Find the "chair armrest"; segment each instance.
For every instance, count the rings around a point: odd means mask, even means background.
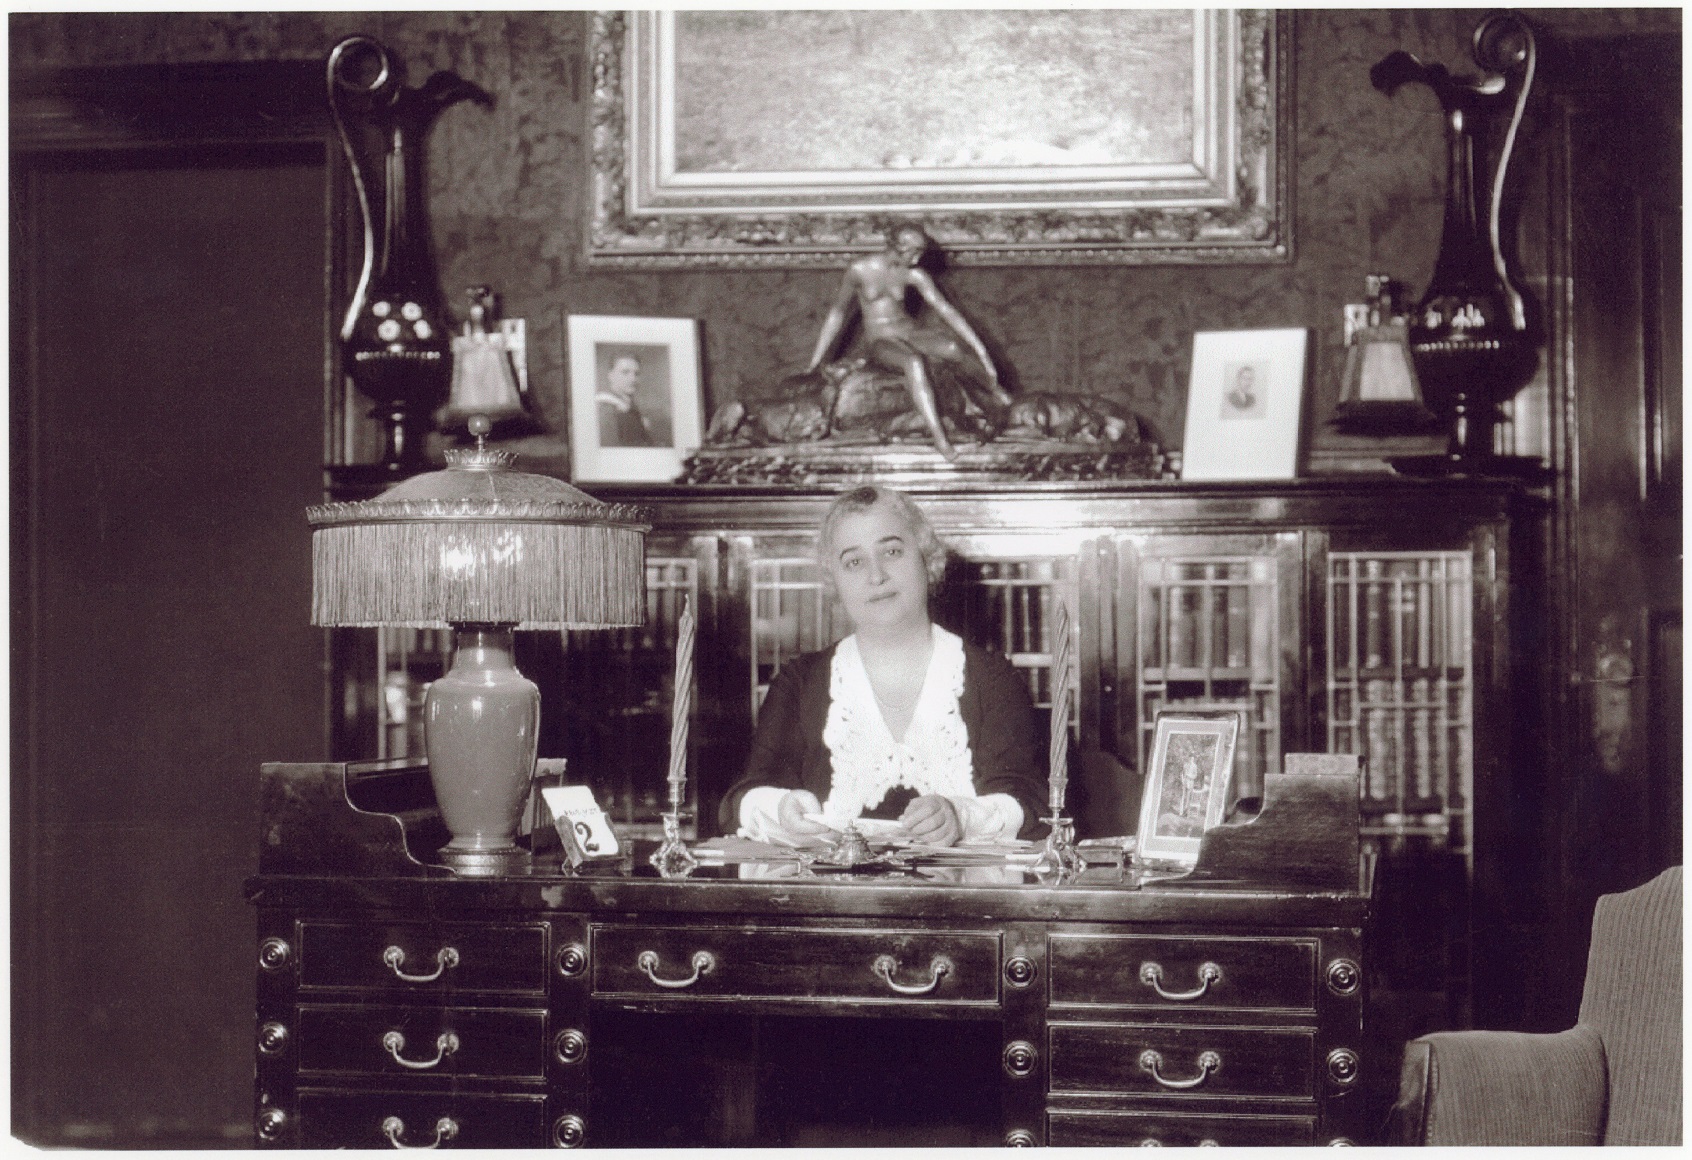
[[[1535,1146],[1596,1145],[1602,1143],[1607,1091],[1604,1049],[1597,1031],[1579,1024],[1568,1031],[1552,1034],[1485,1031],[1442,1032],[1424,1036],[1407,1044],[1399,1097],[1391,1119],[1395,1144]]]

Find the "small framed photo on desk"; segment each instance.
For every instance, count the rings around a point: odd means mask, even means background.
[[[1227,805],[1240,718],[1234,711],[1160,712],[1156,718],[1150,759],[1143,789],[1137,836],[1137,859],[1147,863],[1177,863],[1189,866],[1196,864],[1202,833],[1221,822]]]

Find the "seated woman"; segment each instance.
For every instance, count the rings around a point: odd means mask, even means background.
[[[944,550],[925,516],[903,494],[884,488],[864,486],[837,496],[820,526],[818,553],[825,584],[838,597],[855,631],[832,647],[796,658],[781,667],[763,702],[746,772],[719,807],[722,828],[752,838],[808,839],[831,831],[815,815],[841,825],[860,816],[898,818],[912,841],[938,845],[1016,837],[1034,829],[1047,792],[1027,685],[1005,658],[972,646],[929,620],[929,594],[944,570]]]

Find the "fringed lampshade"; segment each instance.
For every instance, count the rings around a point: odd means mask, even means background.
[[[514,836],[535,763],[539,713],[539,690],[516,670],[511,653],[512,630],[633,626],[644,622],[644,535],[650,525],[643,508],[601,502],[557,479],[514,471],[512,453],[481,448],[447,451],[448,469],[414,477],[373,500],[313,506],[313,624],[323,626],[390,626],[456,629],[453,669],[430,685],[425,701],[425,746],[437,798],[452,839],[441,854],[449,865],[464,873],[496,872],[520,855]]]

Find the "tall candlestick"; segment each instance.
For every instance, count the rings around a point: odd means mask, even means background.
[[[1054,816],[1062,812],[1066,792],[1070,710],[1072,698],[1071,673],[1071,637],[1067,609],[1061,599],[1054,597],[1055,615],[1052,642],[1051,699],[1049,771],[1049,805]]]
[[[693,658],[696,630],[696,624],[690,601],[686,601],[679,623],[672,696],[672,724],[668,778],[672,811],[681,811],[685,798],[688,730],[693,686]]]

